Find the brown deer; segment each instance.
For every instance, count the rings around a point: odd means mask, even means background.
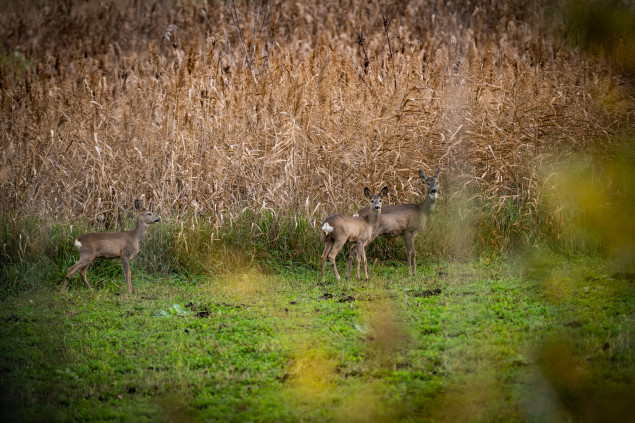
[[[86,273],[89,266],[94,259],[99,257],[108,258],[120,258],[122,263],[128,289],[128,293],[132,293],[131,275],[129,265],[130,260],[138,253],[140,244],[147,232],[149,225],[161,221],[153,213],[144,209],[141,201],[135,199],[135,207],[138,211],[137,224],[135,229],[131,231],[112,232],[90,233],[82,235],[75,240],[75,246],[80,250],[80,256],[79,261],[68,270],[61,292],[64,292],[70,279],[75,272],[79,271],[82,278],[87,287],[91,290],[93,290],[87,279]]]
[[[325,281],[325,263],[327,259],[331,262],[337,281],[341,279],[336,266],[335,258],[343,246],[348,242],[356,242],[355,246],[351,248],[348,261],[346,277],[350,279],[350,273],[352,264],[353,256],[357,256],[357,277],[360,278],[360,260],[363,261],[364,267],[365,278],[368,279],[368,270],[365,249],[366,244],[370,241],[373,233],[373,229],[378,223],[382,207],[382,202],[381,198],[386,196],[389,188],[385,187],[376,195],[371,195],[371,191],[367,188],[364,189],[364,194],[370,200],[371,206],[368,207],[369,213],[364,217],[343,216],[338,214],[332,215],[326,218],[321,229],[325,236],[324,241],[324,249],[321,258],[322,281]]]
[[[430,214],[434,208],[438,193],[438,178],[440,171],[438,166],[433,176],[427,177],[423,171],[418,172],[419,176],[424,182],[427,188],[427,192],[423,202],[416,204],[387,205],[382,208],[382,212],[378,223],[374,229],[371,241],[378,236],[392,237],[403,236],[405,240],[406,251],[409,274],[416,275],[416,256],[414,244],[414,239],[417,234],[423,230]],[[358,212],[359,217],[364,217],[368,216],[371,208],[367,207]]]

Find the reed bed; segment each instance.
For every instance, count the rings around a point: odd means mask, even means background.
[[[0,67],[0,213],[5,216],[34,216],[87,220],[97,227],[116,228],[127,215],[135,198],[143,197],[154,210],[177,221],[209,224],[218,230],[248,212],[283,218],[302,215],[312,224],[330,213],[348,213],[363,205],[362,188],[390,187],[390,204],[418,199],[423,186],[416,176],[419,168],[430,174],[440,165],[442,190],[440,209],[453,216],[459,231],[469,227],[483,244],[501,249],[510,232],[540,228],[557,233],[567,221],[566,210],[548,211],[543,204],[550,188],[545,176],[573,153],[609,151],[619,134],[634,130],[632,88],[608,61],[573,49],[544,18],[547,12],[541,2],[475,1],[449,5],[440,0],[315,2],[297,1],[255,2],[54,2],[4,3],[0,15],[1,62]],[[453,246],[452,235],[439,229]]]

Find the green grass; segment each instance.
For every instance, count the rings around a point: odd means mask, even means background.
[[[616,273],[611,263],[582,257],[565,259],[537,254],[531,260],[484,258],[466,263],[447,262],[421,263],[416,279],[407,278],[405,263],[374,264],[371,281],[352,280],[336,284],[331,272],[323,285],[316,270],[297,268],[266,274],[252,272],[191,278],[180,276],[154,278],[133,267],[134,295],[126,295],[121,274],[99,279],[95,292],[88,292],[77,276],[64,296],[48,285],[20,291],[2,300],[0,311],[0,389],[3,420],[222,421],[621,421],[635,412],[628,401],[633,396],[633,275]]]

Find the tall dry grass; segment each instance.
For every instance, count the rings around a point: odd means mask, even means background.
[[[439,0],[367,2],[354,0],[339,2],[276,1],[240,3],[226,2],[139,2],[55,2],[3,3],[0,22],[3,56],[0,66],[0,213],[4,215],[36,215],[63,219],[81,217],[109,226],[119,223],[139,195],[164,216],[221,226],[233,222],[245,209],[283,215],[303,214],[313,220],[362,205],[362,187],[390,186],[390,203],[416,200],[422,188],[416,170],[431,172],[440,165],[442,186],[441,209],[455,217],[458,227],[476,227],[483,243],[501,247],[507,231],[562,224],[567,217],[543,211],[544,163],[557,166],[569,152],[609,149],[613,135],[634,129],[632,88],[602,59],[576,52],[545,26],[543,2],[472,1],[449,5]],[[499,225],[495,216],[512,206],[511,222]],[[450,246],[461,244],[445,228],[442,232]],[[492,215],[486,223],[478,213],[483,207]],[[380,4],[388,20],[384,30]],[[387,34],[394,54],[390,58]]]

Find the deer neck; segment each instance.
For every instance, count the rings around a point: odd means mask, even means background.
[[[372,227],[373,227],[377,226],[381,213],[381,208],[379,211],[375,211],[372,207],[371,210],[367,217],[368,224]]]
[[[423,202],[419,203],[417,207],[424,215],[428,216],[434,209],[436,201],[436,195],[434,198],[429,194],[427,194]]]
[[[146,234],[148,229],[148,225],[146,223],[142,222],[140,217],[138,217],[137,220],[137,224],[135,228],[132,232],[133,237],[137,243],[138,244],[142,241]]]

